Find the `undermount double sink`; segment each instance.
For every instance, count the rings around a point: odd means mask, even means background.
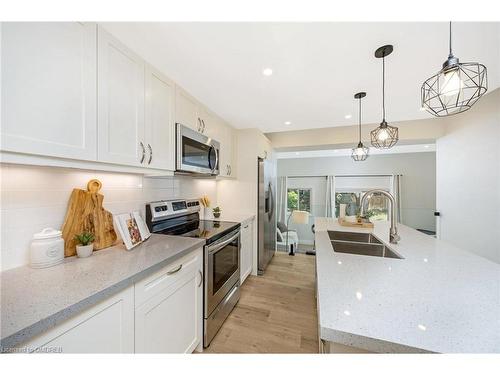
[[[342,231],[327,231],[334,251],[341,253],[347,253],[359,255],[382,257],[400,259],[405,259],[385,245],[371,233],[346,232]]]

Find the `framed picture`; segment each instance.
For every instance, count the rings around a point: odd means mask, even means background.
[[[134,212],[114,215],[115,228],[119,233],[128,251],[129,250],[141,243],[145,240],[151,236],[151,234],[148,229],[138,211]]]

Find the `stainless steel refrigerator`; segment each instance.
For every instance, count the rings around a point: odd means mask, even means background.
[[[275,253],[277,236],[276,231],[276,188],[275,166],[273,162],[267,159],[258,158],[258,163],[258,274],[262,275]]]

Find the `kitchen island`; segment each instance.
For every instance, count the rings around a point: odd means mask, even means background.
[[[397,244],[389,244],[389,222],[376,222],[373,230],[340,226],[335,218],[316,218],[316,248],[318,319],[320,336],[324,352],[435,353],[500,353],[500,265],[405,226],[397,225],[401,239]],[[380,257],[334,252],[328,231],[361,232],[371,232],[382,242],[404,259]]]

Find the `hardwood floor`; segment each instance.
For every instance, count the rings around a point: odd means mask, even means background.
[[[205,349],[205,353],[318,353],[318,334],[315,291],[315,257],[302,254],[291,257],[284,253],[276,253],[263,276],[249,276],[241,288],[241,297],[238,304],[229,316],[209,347]]]

